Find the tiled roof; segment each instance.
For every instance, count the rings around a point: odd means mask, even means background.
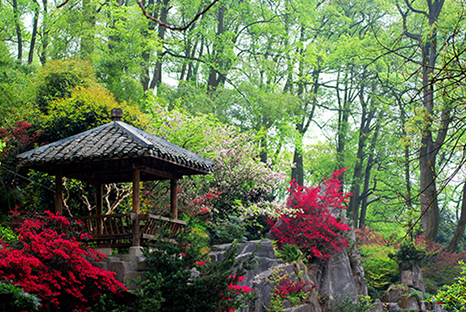
[[[104,125],[56,142],[52,143],[21,154],[16,156],[20,161],[21,165],[28,167],[37,167],[44,164],[77,163],[81,161],[104,159],[133,158],[140,158],[145,157],[154,158],[178,166],[185,167],[200,173],[209,173],[213,172],[214,161],[213,162],[187,150],[127,124],[121,121],[114,121]]]

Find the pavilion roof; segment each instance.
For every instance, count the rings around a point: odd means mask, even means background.
[[[136,166],[142,168],[141,180],[158,180],[174,178],[179,178],[184,175],[205,174],[212,173],[214,164],[215,163],[174,144],[120,121],[115,121],[29,151],[16,156],[22,166],[54,174],[60,172],[65,176],[91,182],[107,183],[116,182],[126,182],[131,181],[131,170]]]

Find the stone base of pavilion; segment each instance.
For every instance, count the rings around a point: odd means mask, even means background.
[[[106,255],[105,259],[102,261],[92,263],[99,268],[109,271],[112,271],[116,273],[116,279],[125,285],[128,289],[133,290],[137,289],[139,283],[145,280],[144,272],[148,269],[142,251],[143,247],[139,246],[129,247],[128,254],[112,254],[113,249],[108,247],[100,248],[95,248],[95,250]]]

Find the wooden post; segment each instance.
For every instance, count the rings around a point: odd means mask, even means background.
[[[133,175],[132,179],[133,187],[133,208],[132,210],[134,215],[133,228],[133,246],[140,246],[140,223],[139,219],[140,205],[140,171],[138,167],[133,167]]]
[[[63,180],[62,173],[60,172],[56,175],[55,184],[55,213],[60,212],[58,213],[62,214],[63,201],[62,186]]]
[[[171,214],[173,219],[178,219],[177,199],[177,179],[171,179],[170,189],[171,205]]]
[[[96,185],[96,216],[102,216],[103,212],[103,185],[99,183],[97,184]],[[96,223],[97,225],[97,235],[102,235],[103,233],[103,220],[104,219],[98,218]]]

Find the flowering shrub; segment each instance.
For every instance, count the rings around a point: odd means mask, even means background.
[[[68,235],[75,232],[72,228],[72,224],[63,216],[46,211],[44,215],[34,214],[34,218],[23,218],[17,213],[13,213],[13,222],[18,225],[18,241],[8,244],[0,239],[0,244],[4,245],[0,250],[0,279],[5,279],[23,288],[25,292],[37,295],[40,299],[43,307],[50,310],[81,311],[86,311],[91,304],[104,294],[118,294],[126,288],[114,278],[115,273],[100,269],[92,265],[89,260],[102,260],[103,255],[83,246],[73,237]]]
[[[294,307],[297,303],[306,299],[308,293],[316,288],[315,284],[310,285],[309,282],[298,281],[296,280],[283,279],[277,287],[276,287],[274,292],[276,296],[280,297],[280,298],[289,300]]]
[[[31,131],[32,125],[25,121],[17,121],[15,126],[10,129],[0,128],[0,137],[4,143],[4,148],[3,152],[6,153],[5,157],[11,157],[30,148],[37,140],[41,135],[42,131]],[[0,152],[2,152],[1,147]],[[2,145],[1,141],[0,145]]]
[[[443,306],[443,308],[449,311],[466,311],[466,265],[463,261],[459,261],[462,268],[461,276],[457,277],[456,282],[451,285],[447,285],[434,296],[434,300]]]
[[[5,170],[0,170],[0,185],[3,185],[0,189],[0,214],[7,214],[9,210],[13,209],[14,203],[18,203],[24,196],[19,191],[20,188],[25,180],[19,178],[12,172],[20,170],[16,166],[17,162],[16,155],[29,149],[33,148],[42,132],[32,130],[32,125],[25,121],[17,122],[15,126],[4,128],[0,128],[0,163]],[[25,172],[20,172],[24,175],[25,175]]]
[[[347,224],[341,222],[331,214],[331,209],[338,211],[345,208],[344,204],[348,201],[349,193],[345,194],[341,191],[341,184],[338,178],[346,168],[334,172],[331,178],[323,181],[323,186],[309,188],[299,185],[294,181],[290,182],[291,187],[288,189],[291,194],[288,199],[287,206],[293,209],[291,212],[284,214],[278,218],[278,221],[269,219],[271,226],[271,231],[277,240],[277,244],[279,248],[286,244],[291,244],[296,245],[310,258],[320,258],[325,259],[329,257],[334,253],[340,251],[342,247],[348,248],[347,239],[343,232],[351,230]]]
[[[252,269],[254,262],[254,254],[244,261],[236,258],[239,246],[233,245],[226,250],[221,261],[211,262],[208,254],[205,249],[208,243],[208,237],[197,235],[194,230],[189,222],[187,227],[175,235],[176,245],[160,238],[153,242],[158,252],[148,253],[146,259],[149,268],[146,273],[147,281],[143,282],[142,289],[147,294],[158,294],[161,298],[161,306],[159,311],[175,312],[194,311],[221,312],[234,311],[243,305],[253,295],[253,289],[245,285],[240,285],[244,280],[244,273],[246,269]]]
[[[179,184],[179,193],[180,207],[184,207],[184,212],[195,213],[198,205],[193,205],[192,200],[194,198],[202,201],[208,193],[217,195],[208,199],[211,216],[214,220],[226,220],[232,215],[239,215],[236,202],[238,201],[245,207],[263,208],[274,204],[274,192],[280,185],[285,177],[285,173],[281,168],[282,164],[262,163],[259,158],[260,148],[253,133],[242,133],[235,127],[223,124],[211,116],[207,115],[190,116],[185,112],[179,109],[169,111],[164,107],[158,107],[154,105],[155,109],[152,113],[154,118],[153,129],[154,134],[215,162],[214,173],[206,176],[194,176],[181,180]]]

